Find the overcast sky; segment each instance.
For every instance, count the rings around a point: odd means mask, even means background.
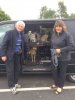
[[[27,19],[35,19],[39,18],[40,11],[41,7],[46,6],[49,8],[54,9],[52,10],[56,10],[58,7],[58,3],[59,1],[63,1],[65,5],[67,8],[68,13],[70,14],[71,13],[75,13],[75,0],[0,0],[0,6],[2,9],[3,10],[14,20],[18,19],[16,20]]]

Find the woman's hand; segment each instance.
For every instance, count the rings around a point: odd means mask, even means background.
[[[5,56],[1,57],[2,61],[4,61],[4,62],[8,59],[6,58],[8,57]]]
[[[61,49],[56,49],[56,53],[60,54],[61,53]]]

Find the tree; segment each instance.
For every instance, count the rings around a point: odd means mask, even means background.
[[[0,8],[0,21],[10,20],[11,19],[9,15],[7,14]]]
[[[40,19],[43,19],[44,16],[47,11],[47,7],[45,6],[44,5],[41,9],[40,14]]]
[[[56,11],[46,7],[47,6],[43,6],[41,9],[40,14],[40,19],[44,19],[55,18],[67,18],[71,19],[75,18],[75,13],[71,13],[70,16],[67,12],[67,9],[65,5],[64,6],[64,2],[60,1],[59,3],[58,1],[58,9]]]
[[[55,18],[56,16],[55,12],[56,13],[54,10],[50,9],[49,9],[45,6],[44,5],[41,9],[40,14],[40,19],[44,19]]]
[[[68,17],[71,19],[73,19],[74,18],[75,20],[75,13],[70,13],[72,14]]]
[[[65,5],[63,4],[65,3],[60,1],[58,4],[57,17],[60,18],[68,18],[69,16],[67,12],[67,9]]]

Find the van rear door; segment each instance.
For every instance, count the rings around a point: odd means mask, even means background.
[[[50,39],[51,35],[54,25],[55,21],[49,20],[39,20],[37,21],[26,21],[25,24],[26,22],[25,34],[25,38],[27,39],[30,49],[29,54],[27,54],[27,57],[25,59],[24,64],[22,68],[22,72],[24,73],[29,72],[49,72],[49,74],[52,69],[51,64],[50,46]]]

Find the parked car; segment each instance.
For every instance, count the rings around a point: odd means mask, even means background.
[[[23,74],[28,73],[52,73],[53,69],[52,64],[51,66],[51,61],[50,46],[50,41],[51,35],[56,19],[52,19],[50,20],[23,20],[26,24],[25,33],[24,31],[25,35],[25,39],[26,38],[28,43],[30,47],[30,51],[25,58],[26,59],[22,62],[24,62],[22,66],[21,71]],[[72,82],[75,82],[75,48],[70,52],[71,54],[71,59],[69,63],[67,68],[67,72],[66,75],[68,79]],[[7,31],[11,29],[14,29],[14,25],[16,21],[4,21],[0,22],[0,49],[3,41],[3,38],[6,32]],[[74,43],[75,41],[75,19],[63,19],[65,22],[67,26],[69,33],[72,34],[72,35],[74,39]],[[1,59],[0,57],[0,73],[5,73],[6,71],[6,65]]]

